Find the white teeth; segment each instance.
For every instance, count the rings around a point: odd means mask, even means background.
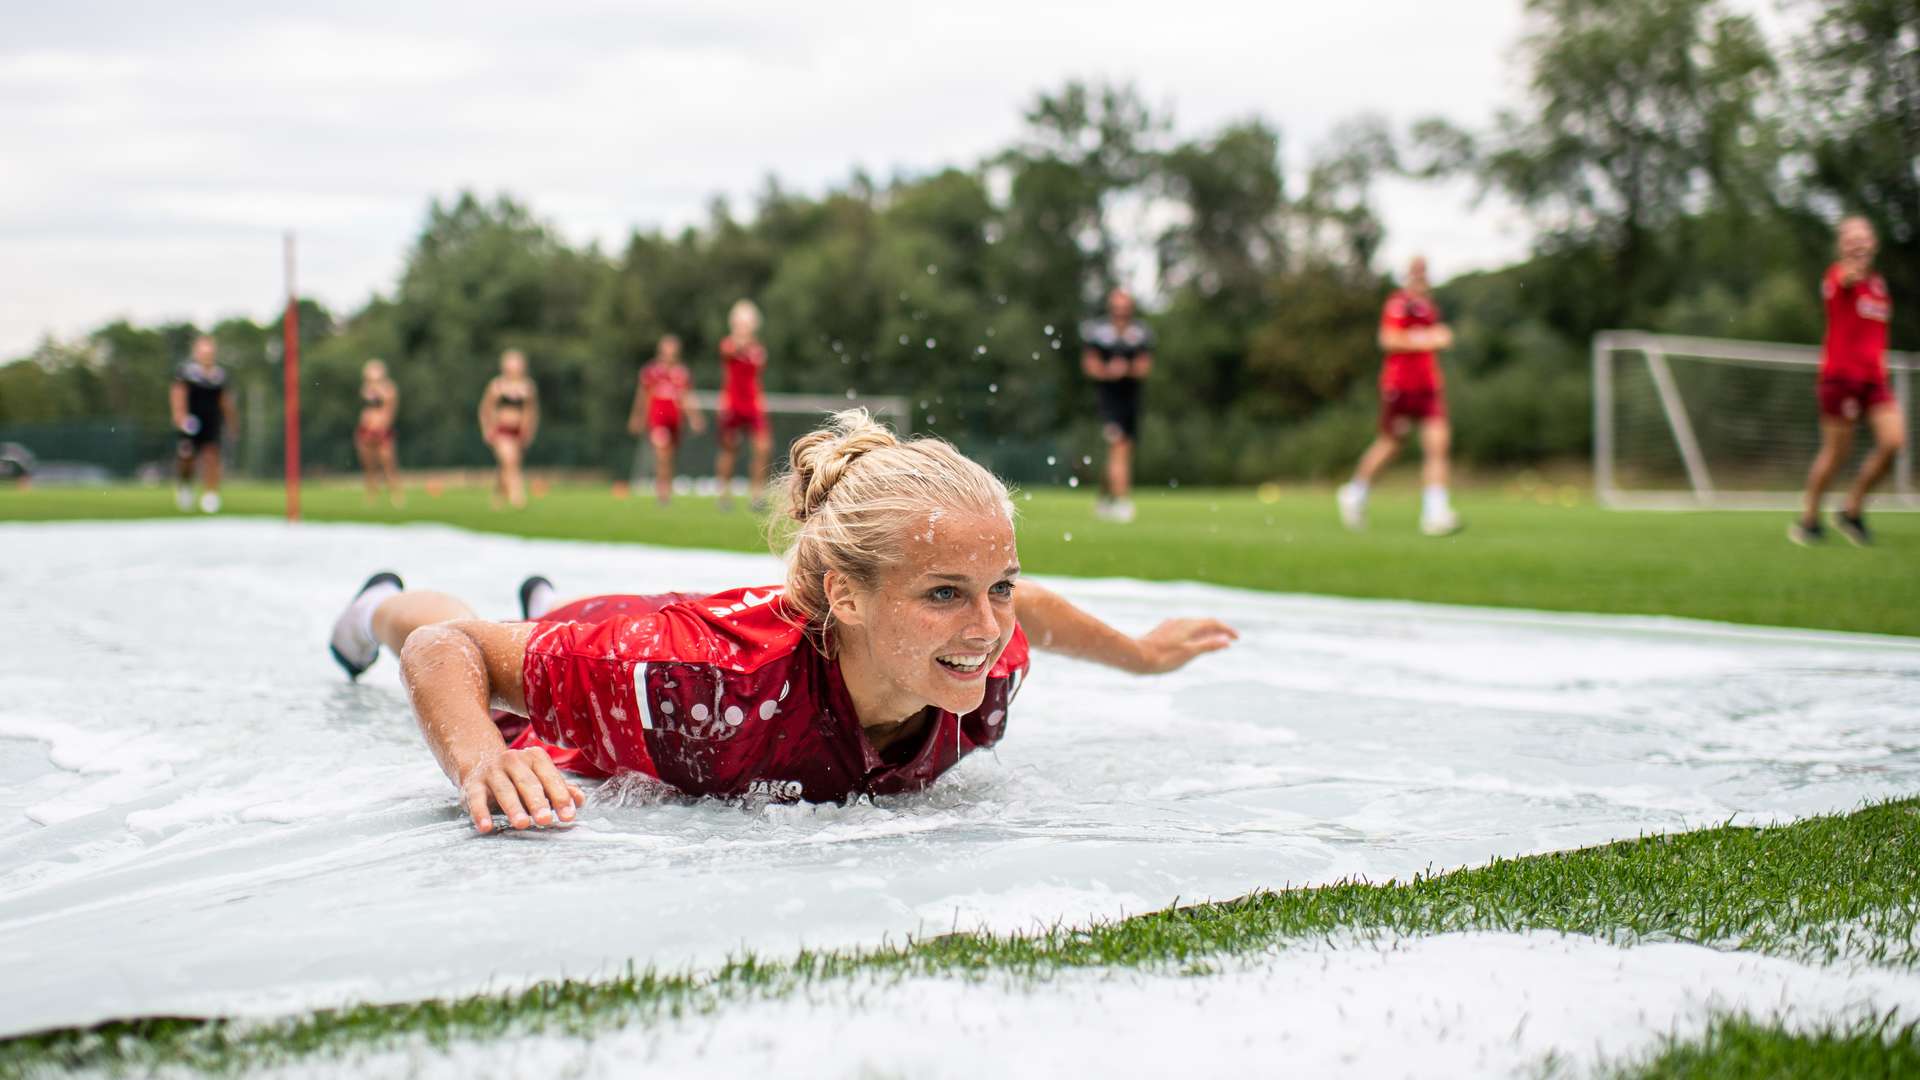
[[[967,656],[957,655],[935,657],[940,663],[965,673],[970,673],[979,669],[986,661],[985,653]]]

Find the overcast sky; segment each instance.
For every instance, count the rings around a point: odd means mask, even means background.
[[[934,5],[835,0],[799,5],[558,2],[504,6],[416,2],[293,5],[102,3],[8,4],[0,15],[0,357],[23,354],[44,334],[76,335],[109,318],[269,318],[281,298],[280,233],[291,227],[300,237],[302,290],[342,312],[391,287],[429,199],[466,189],[516,194],[576,243],[596,238],[617,251],[629,229],[696,222],[716,193],[742,200],[773,172],[788,186],[813,192],[861,167],[878,176],[970,163],[1016,136],[1022,104],[1069,78],[1132,80],[1188,134],[1256,113],[1280,127],[1291,170],[1339,119],[1370,110],[1397,122],[1435,112],[1472,124],[1518,98],[1519,0],[1122,4],[1003,2]],[[1424,249],[1441,277],[1523,253],[1529,234],[1510,209],[1470,206],[1467,189],[1396,184],[1382,194],[1390,262]]]

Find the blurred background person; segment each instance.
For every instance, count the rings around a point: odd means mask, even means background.
[[[199,335],[193,342],[190,359],[178,367],[169,392],[171,418],[174,429],[178,432],[176,501],[180,511],[191,511],[194,505],[192,487],[197,466],[202,490],[198,505],[204,513],[216,513],[221,507],[222,449],[223,435],[238,433],[234,400],[228,385],[228,373],[216,363],[216,341],[209,335]]]
[[[1873,434],[1876,445],[1864,460],[1836,520],[1836,528],[1854,544],[1865,547],[1873,540],[1864,519],[1865,498],[1887,471],[1906,440],[1905,421],[1889,385],[1885,355],[1892,309],[1890,292],[1884,277],[1873,268],[1879,240],[1867,219],[1853,215],[1840,221],[1836,238],[1837,260],[1826,270],[1821,289],[1827,318],[1817,388],[1822,444],[1809,471],[1802,517],[1788,527],[1789,540],[1804,546],[1825,540],[1821,515],[1821,500],[1834,475],[1851,455],[1857,424],[1864,418]]]
[[[670,500],[675,458],[683,421],[696,432],[704,431],[704,419],[692,401],[690,372],[681,359],[681,343],[677,336],[665,335],[658,342],[655,356],[639,372],[634,399],[628,421],[628,432],[634,435],[645,434],[653,450],[656,476],[655,488],[658,505],[666,506]]]
[[[368,360],[363,366],[360,391],[361,408],[353,442],[364,474],[367,501],[371,504],[377,497],[380,484],[383,480],[393,506],[404,506],[404,497],[398,477],[395,437],[398,397],[397,386],[388,375],[384,362],[377,358]]]
[[[495,456],[498,467],[493,504],[498,507],[502,497],[514,508],[526,506],[526,487],[523,472],[524,456],[537,431],[539,412],[536,385],[528,375],[526,358],[520,350],[510,349],[501,354],[500,373],[488,382],[479,406],[479,424],[483,437]]]
[[[1137,438],[1143,384],[1151,370],[1154,339],[1151,329],[1135,318],[1135,300],[1125,288],[1115,288],[1107,297],[1107,317],[1087,322],[1082,329],[1084,373],[1095,382],[1099,413],[1107,449],[1101,492],[1096,502],[1096,515],[1105,520],[1124,523],[1133,521],[1136,512],[1130,498],[1132,461]]]
[[[728,318],[730,333],[718,346],[724,376],[716,421],[716,434],[720,443],[715,467],[719,486],[718,506],[723,510],[731,507],[731,479],[736,462],[740,434],[744,431],[751,437],[750,498],[756,512],[764,507],[764,491],[771,451],[771,434],[761,379],[767,362],[766,350],[756,335],[761,323],[761,312],[750,300],[741,299],[731,306]]]
[[[1358,463],[1353,479],[1337,491],[1337,503],[1343,523],[1352,530],[1365,528],[1367,500],[1375,477],[1399,452],[1407,435],[1417,429],[1423,456],[1422,532],[1433,537],[1458,533],[1462,524],[1451,506],[1448,488],[1450,428],[1437,352],[1452,347],[1453,335],[1432,298],[1425,257],[1416,255],[1410,260],[1404,286],[1389,295],[1380,318],[1378,342],[1385,355],[1380,381],[1381,397],[1379,432]]]

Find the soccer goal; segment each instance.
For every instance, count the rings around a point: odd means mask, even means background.
[[[1815,390],[1819,359],[1818,347],[1653,334],[1635,331],[1609,331],[1597,335],[1593,342],[1594,470],[1598,501],[1604,506],[1627,509],[1776,509],[1797,507],[1808,467],[1820,445]],[[1872,501],[1875,509],[1918,509],[1911,438]],[[1910,432],[1915,430],[1914,372],[1920,368],[1920,355],[1888,352],[1889,378]],[[1863,428],[1857,435],[1853,467],[1872,446],[1871,434]],[[1836,492],[1852,479],[1851,467],[1836,479]]]
[[[764,396],[772,432],[773,452],[772,468],[776,471],[784,466],[786,449],[794,439],[818,427],[829,414],[849,408],[863,408],[904,436],[911,425],[911,412],[907,398],[888,396],[845,396],[768,393]],[[680,444],[675,455],[676,487],[684,491],[714,491],[714,471],[718,446],[714,424],[721,395],[712,391],[695,391],[690,397],[706,421],[705,431],[696,434],[683,422]],[[652,483],[654,450],[643,435],[634,450],[629,481],[637,490]],[[745,493],[751,457],[749,441],[742,437],[733,480],[736,495]]]

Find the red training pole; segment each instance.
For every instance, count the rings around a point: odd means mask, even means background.
[[[285,271],[287,299],[283,322],[284,342],[284,398],[286,515],[289,522],[297,522],[300,517],[299,343],[294,234],[289,230],[285,236]]]

